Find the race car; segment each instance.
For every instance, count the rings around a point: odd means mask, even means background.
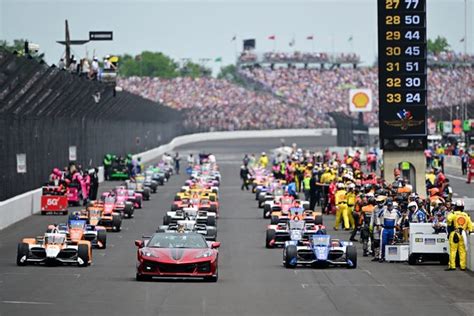
[[[113,204],[111,203],[106,203],[102,204],[100,203],[96,203],[80,211],[79,219],[85,220],[89,225],[96,226],[103,226],[107,230],[118,232],[121,230],[122,218],[121,214],[114,211]]]
[[[316,225],[312,223],[308,223],[303,220],[290,220],[287,222],[282,222],[276,225],[268,225],[266,232],[266,243],[265,241],[266,248],[273,248],[277,246],[281,246],[285,245],[286,241],[292,240],[292,236],[294,235],[296,230],[300,234],[302,240],[309,240],[311,236],[317,233],[325,233],[325,227],[322,225]]]
[[[263,211],[263,218],[270,218],[274,212],[283,212],[287,211],[291,208],[295,207],[299,208],[300,207],[304,209],[304,210],[309,209],[309,202],[300,200],[299,199],[295,199],[291,196],[285,194],[278,198],[272,200],[268,200],[264,202]]]
[[[128,190],[133,190],[134,192],[134,196],[138,202],[139,199],[140,201],[140,195],[143,200],[150,200],[151,192],[152,192],[151,188],[144,185],[145,178],[141,176],[136,176],[135,181],[127,180],[125,183],[125,188]]]
[[[214,226],[209,226],[203,223],[199,223],[195,220],[179,220],[176,222],[171,223],[168,225],[161,225],[157,231],[158,232],[195,232],[200,234],[204,236],[206,240],[216,241],[217,237],[217,228]]]
[[[322,212],[318,211],[307,210],[300,206],[296,205],[295,206],[290,208],[290,209],[278,211],[272,211],[270,219],[271,217],[270,223],[273,225],[279,224],[278,223],[287,221],[290,219],[303,219],[305,222],[312,223],[319,225],[323,224]]]
[[[52,265],[57,264],[76,264],[81,267],[86,267],[92,263],[92,250],[91,243],[86,240],[80,240],[76,243],[72,243],[68,242],[66,234],[60,233],[56,230],[35,238],[24,238],[21,243],[18,244],[16,261],[18,266],[23,266],[31,263]]]
[[[154,180],[154,172],[151,170],[149,169],[145,171],[143,183],[144,186],[150,188],[151,192],[152,193],[156,193],[159,184],[158,181]]]
[[[94,248],[105,249],[107,244],[107,239],[106,228],[98,225],[94,226],[89,224],[88,225],[86,220],[75,219],[80,217],[80,211],[75,214],[71,214],[70,219],[67,223],[61,223],[57,225],[50,225],[48,228],[48,232],[56,230],[60,233],[64,233],[67,237],[69,242],[75,244],[82,240],[90,241],[92,247]]]
[[[258,206],[259,208],[263,208],[266,201],[278,200],[279,199],[285,194],[285,191],[283,187],[278,184],[271,184],[273,185],[269,188],[265,190],[262,187],[260,191],[259,190],[258,201]]]
[[[135,208],[133,202],[128,200],[128,195],[117,195],[113,192],[104,192],[101,197],[101,201],[95,201],[90,205],[95,205],[101,208],[103,208],[106,214],[114,212],[119,213],[121,217],[130,218],[134,217],[134,212]]]
[[[180,220],[195,220],[199,224],[204,224],[210,226],[217,226],[217,215],[215,212],[211,212],[206,210],[200,210],[196,207],[186,207],[179,210],[173,211],[169,211],[164,215],[163,220],[163,225],[168,225],[171,223],[176,223]]]
[[[336,239],[332,239],[330,235],[316,234],[310,238],[309,242],[296,239],[285,242],[283,253],[283,265],[287,268],[294,268],[299,265],[315,267],[342,266],[352,269],[357,268],[357,253],[356,248],[352,242],[347,242]]]
[[[115,196],[117,202],[123,202],[125,205],[127,201],[132,203],[133,207],[138,209],[142,208],[142,204],[143,198],[142,194],[130,189],[128,189],[124,186],[119,186],[114,189],[111,192],[113,196]]]
[[[136,280],[141,281],[150,280],[154,277],[181,278],[202,278],[207,281],[214,282],[218,281],[218,249],[220,246],[220,242],[207,242],[203,236],[197,233],[191,232],[186,233],[156,233],[150,237],[145,237],[141,240],[136,240],[134,244],[138,247],[137,256]]]

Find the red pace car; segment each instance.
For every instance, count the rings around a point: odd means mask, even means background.
[[[154,277],[179,278],[202,278],[206,281],[215,282],[218,280],[218,249],[220,246],[220,242],[206,242],[205,238],[200,234],[191,232],[181,233],[167,233],[159,232],[148,238],[145,237],[141,240],[136,240],[134,244],[138,247],[137,254],[137,264],[136,277],[137,281],[141,281],[150,280]]]

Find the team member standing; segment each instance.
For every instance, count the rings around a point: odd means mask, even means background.
[[[366,206],[362,206],[360,214],[361,237],[362,242],[363,246],[363,255],[364,257],[368,256],[369,252],[369,248],[370,232],[370,223],[373,216],[376,202],[374,197],[370,197]],[[373,241],[371,245],[373,249]]]
[[[176,152],[174,159],[175,168],[176,174],[180,175],[179,174],[180,168],[180,162],[181,158],[178,152]]]
[[[337,190],[335,194],[336,214],[336,216],[334,230],[338,230],[339,227],[342,219],[344,227],[345,230],[349,230],[350,224],[349,226],[349,222],[347,200],[346,194],[347,194],[346,190],[344,188],[344,184],[342,183],[338,183],[337,186]]]
[[[381,232],[381,228],[378,224],[377,220],[379,216],[383,211],[386,197],[381,195],[376,198],[376,205],[373,212],[372,216],[370,219],[370,223],[369,227],[371,234],[373,245],[372,245],[374,257],[372,261],[378,261],[380,256],[380,244]]]
[[[268,164],[268,157],[265,152],[262,152],[262,153],[259,159],[259,164],[262,168],[266,168]]]
[[[354,183],[350,183],[347,187],[348,187],[348,190],[346,196],[347,202],[347,206],[348,208],[347,213],[349,220],[350,228],[354,230],[355,230],[356,225],[355,224],[354,216],[354,212],[356,201],[355,185]]]
[[[471,152],[470,154],[470,158],[469,160],[467,174],[468,174],[467,181],[466,181],[469,185],[471,182],[472,177],[474,177],[474,152]]]
[[[248,186],[249,172],[249,171],[247,167],[248,166],[242,165],[240,171],[240,177],[242,181],[241,191],[242,189],[243,191],[245,187],[246,190],[249,190]]]
[[[464,212],[464,202],[461,200],[457,200],[455,207],[455,211],[448,216],[447,223],[449,231],[450,254],[449,265],[446,271],[456,270],[456,255],[458,251],[459,253],[460,269],[464,271],[466,268],[466,246],[467,236],[473,229],[471,220],[468,214]]]
[[[385,261],[385,246],[391,244],[393,240],[395,233],[395,229],[399,227],[401,219],[399,211],[394,207],[393,202],[391,198],[386,200],[386,205],[383,211],[379,215],[377,219],[378,225],[382,226],[381,235],[381,255],[379,259],[379,263]]]

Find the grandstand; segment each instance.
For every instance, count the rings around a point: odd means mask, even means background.
[[[204,77],[200,78],[178,78],[172,79],[150,78],[122,78],[119,84],[129,91],[179,110],[186,110],[186,126],[198,131],[285,128],[305,128],[335,126],[328,113],[335,112],[350,114],[348,110],[348,94],[350,88],[368,88],[373,90],[376,110],[378,106],[378,82],[377,69],[373,67],[359,67],[360,59],[356,54],[334,55],[323,53],[285,53],[271,52],[260,54],[248,51],[240,55],[237,62],[237,76],[244,85],[238,85],[227,80]],[[430,55],[430,67],[428,71],[428,109],[438,109],[462,106],[471,109],[474,105],[474,56],[458,54],[448,52],[437,55]],[[365,121],[370,127],[378,126],[377,111],[364,114]]]

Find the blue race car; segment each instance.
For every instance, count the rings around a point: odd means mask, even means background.
[[[295,268],[300,265],[315,267],[342,266],[353,269],[357,267],[357,253],[356,248],[352,242],[347,242],[336,239],[331,239],[331,235],[321,234],[316,234],[311,236],[310,240],[305,242],[297,238],[285,242],[283,253],[283,265],[287,268]]]

